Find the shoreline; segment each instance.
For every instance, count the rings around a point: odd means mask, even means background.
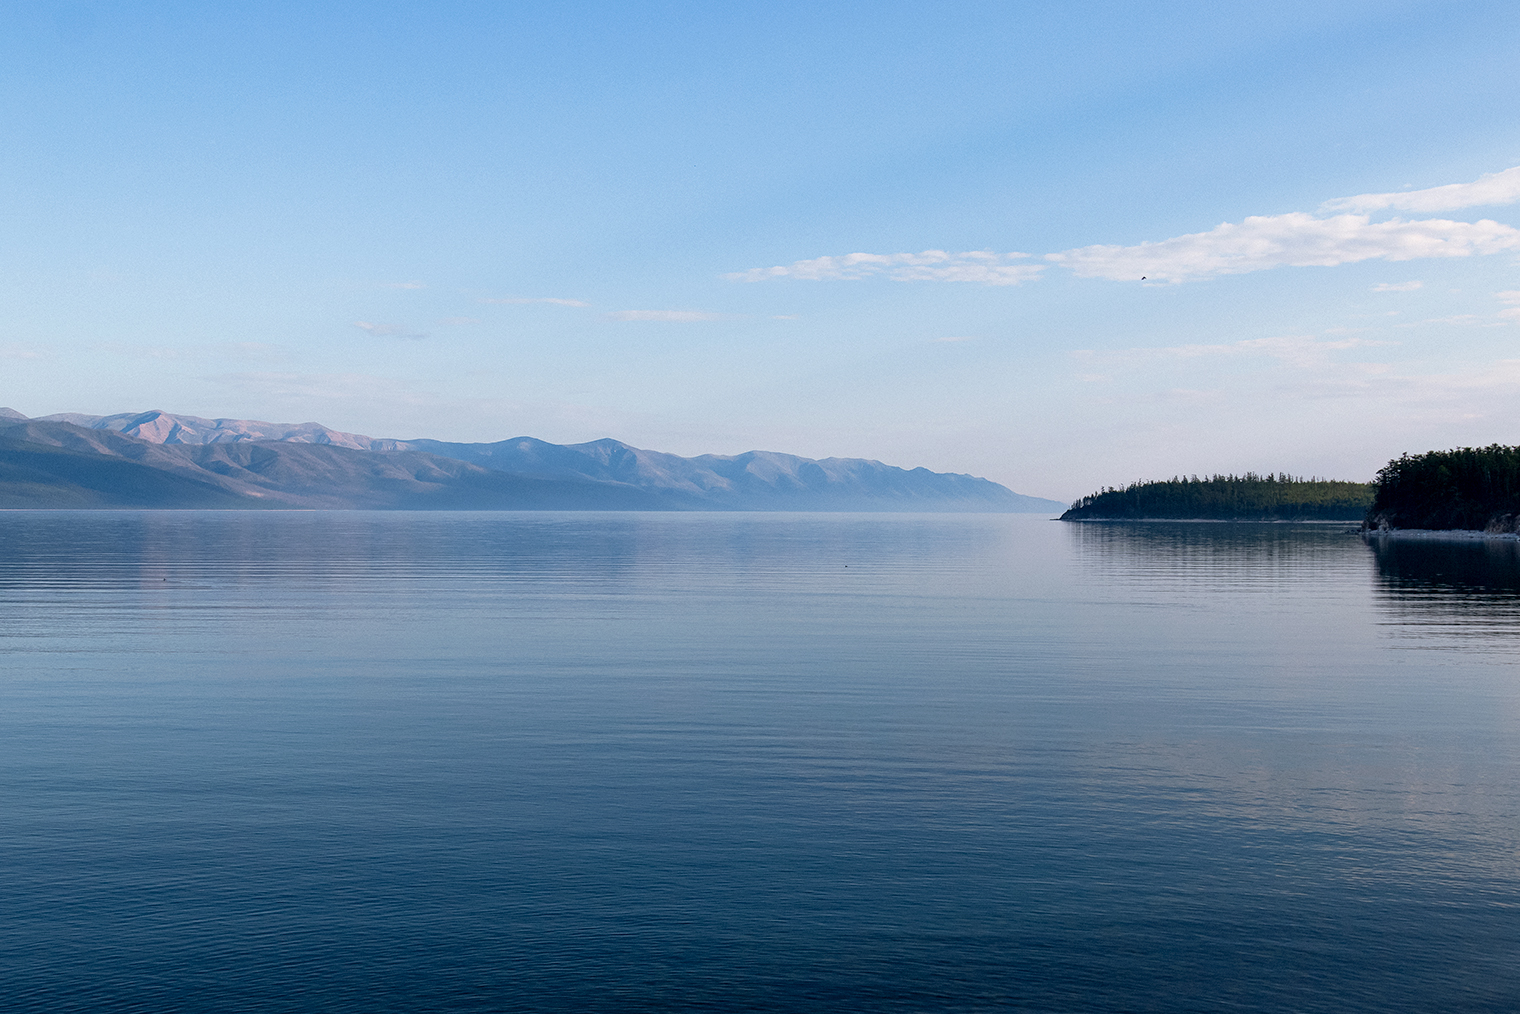
[[[1282,525],[1360,525],[1360,519],[1283,519],[1249,518],[1106,518],[1086,517],[1088,518],[1054,518],[1054,520],[1070,523],[1164,523],[1187,524],[1259,524]]]
[[[1100,524],[1225,524],[1248,525],[1343,526],[1349,534],[1357,534],[1365,540],[1436,541],[1520,541],[1520,532],[1491,532],[1480,530],[1456,529],[1435,530],[1423,529],[1363,529],[1358,521],[1308,519],[1300,520],[1190,518],[1053,518],[1052,520],[1069,523]]]
[[[1436,530],[1414,529],[1373,529],[1361,532],[1364,539],[1394,539],[1410,541],[1520,541],[1520,534],[1513,532],[1489,532],[1478,530]]]

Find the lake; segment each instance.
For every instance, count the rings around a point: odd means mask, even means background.
[[[1340,525],[1061,524],[1030,516],[508,513],[0,512],[0,1009],[50,1011],[1512,1011],[1520,1007],[1520,567],[1515,543],[1366,543]]]

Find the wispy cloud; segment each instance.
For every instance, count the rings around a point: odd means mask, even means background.
[[[92,344],[91,348],[113,355],[131,359],[196,361],[226,359],[259,362],[276,361],[288,358],[288,350],[276,344],[260,342],[227,342],[178,346],[154,345],[138,342],[106,341]]]
[[[1502,319],[1520,322],[1520,290],[1506,290],[1495,293],[1496,298],[1508,305],[1506,309],[1499,311],[1497,316]]]
[[[1327,201],[1320,208],[1324,211],[1368,212],[1387,209],[1426,213],[1454,210],[1468,207],[1510,204],[1520,200],[1520,166],[1496,173],[1484,174],[1477,181],[1402,192],[1365,194]]]
[[[1433,219],[1371,221],[1371,212],[1387,209],[1427,212],[1520,201],[1520,166],[1465,183],[1394,194],[1367,194],[1324,202],[1318,214],[1294,212],[1222,223],[1211,230],[1126,246],[1099,244],[1046,254],[1042,260],[1068,269],[1080,277],[1172,283],[1293,266],[1329,267],[1372,260],[1399,262],[1419,259],[1461,257],[1520,250],[1520,229],[1488,219],[1473,222]],[[900,281],[949,281],[1001,286],[1017,285],[1037,278],[1046,265],[1024,262],[1030,255],[1016,252],[926,250],[918,253],[831,255],[726,274],[730,281],[756,282],[779,278],[816,281],[855,280],[881,276]],[[1375,292],[1413,291],[1420,281],[1375,286]]]
[[[1319,367],[1330,359],[1330,353],[1352,349],[1386,347],[1396,343],[1386,341],[1351,337],[1328,341],[1308,336],[1280,336],[1257,339],[1248,339],[1234,343],[1233,348],[1243,353],[1267,355],[1293,367],[1306,369]]]
[[[407,281],[403,282],[394,282],[384,283],[383,287],[392,289],[415,290],[426,288],[426,284],[421,282],[413,281]]]
[[[1470,313],[1406,322],[1395,326],[1403,328],[1413,328],[1431,325],[1478,327],[1501,327],[1512,321],[1520,323],[1520,290],[1505,290],[1494,293],[1494,297],[1507,306],[1493,315]]]
[[[1378,292],[1406,292],[1418,290],[1424,286],[1422,281],[1415,280],[1401,283],[1380,283],[1373,286],[1371,291]]]
[[[1458,314],[1441,317],[1406,322],[1394,325],[1401,328],[1413,328],[1430,325],[1467,326],[1475,326],[1492,325],[1489,319],[1477,314]]]
[[[1327,340],[1310,336],[1295,335],[1249,339],[1228,343],[1136,348],[1108,351],[1081,350],[1072,354],[1080,361],[1089,364],[1137,364],[1150,361],[1187,360],[1209,357],[1263,355],[1295,368],[1314,368],[1322,366],[1330,360],[1332,352],[1363,348],[1385,347],[1396,343],[1353,337]]]
[[[581,308],[590,307],[590,303],[580,300],[550,297],[528,297],[512,296],[514,297],[483,298],[478,301],[483,304],[513,305],[544,304]]]
[[[971,282],[997,286],[1015,285],[1036,278],[1043,269],[1043,265],[1010,263],[1030,257],[1025,253],[998,254],[991,251],[948,252],[941,250],[928,250],[917,253],[870,254],[856,253],[797,261],[789,265],[750,269],[724,275],[727,280],[753,282],[777,278],[790,278],[802,280],[857,280],[880,275],[899,281],[942,281]]]
[[[94,348],[111,354],[134,359],[177,360],[198,358],[204,354],[205,349],[154,345],[132,342],[121,342],[111,341],[95,343]]]
[[[1066,267],[1081,277],[1178,282],[1221,275],[1246,273],[1283,266],[1332,266],[1374,259],[1401,261],[1423,258],[1456,257],[1520,249],[1520,230],[1489,220],[1470,223],[1445,220],[1391,221],[1372,223],[1366,215],[1340,215],[1321,220],[1304,212],[1273,216],[1252,216],[1239,223],[1224,223],[1209,231],[1131,246],[1096,245],[1048,255],[1046,259]]]
[[[362,321],[356,321],[353,325],[376,337],[397,337],[411,339],[419,339],[427,337],[426,333],[415,332],[400,325],[385,324]]]
[[[41,351],[25,345],[15,344],[0,345],[0,359],[23,360],[40,360],[46,358]]]
[[[610,318],[623,321],[648,321],[686,323],[718,320],[723,318],[722,314],[702,311],[684,310],[624,310],[605,314]]]

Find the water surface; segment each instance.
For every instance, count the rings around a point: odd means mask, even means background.
[[[789,1010],[847,1011],[1510,1011],[1520,1006],[1520,566],[1512,550],[1483,544],[1366,544],[1337,526],[1055,523],[1021,516],[0,512],[0,1009],[56,1011]]]

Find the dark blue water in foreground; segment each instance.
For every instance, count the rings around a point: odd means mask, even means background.
[[[1514,545],[1367,545],[1335,526],[1063,525],[1021,516],[934,516],[0,512],[0,1009],[51,1011],[1515,1011],[1520,1000],[1520,579]]]

